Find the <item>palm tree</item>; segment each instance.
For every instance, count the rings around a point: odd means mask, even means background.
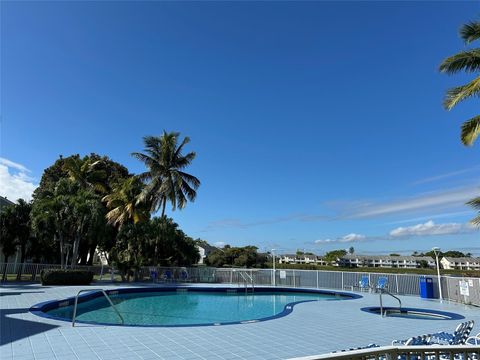
[[[480,48],[475,48],[462,51],[445,59],[440,66],[440,71],[449,74],[455,74],[461,71],[468,73],[477,73],[480,69]],[[480,76],[478,76],[467,84],[452,88],[447,91],[443,106],[448,110],[450,110],[462,101],[480,95]],[[468,146],[472,145],[480,134],[480,116],[476,116],[463,123],[461,130],[461,140],[463,144]],[[460,30],[460,36],[467,45],[479,39],[480,39],[480,21],[474,21],[462,26]]]
[[[471,206],[478,211],[478,215],[474,218],[471,221],[472,224],[480,227],[480,197],[476,197],[478,198],[473,199],[467,203],[467,204]]]
[[[139,175],[140,179],[146,182],[146,186],[141,193],[138,200],[141,202],[148,201],[151,205],[151,211],[154,212],[162,208],[161,216],[165,216],[165,207],[168,200],[171,203],[173,212],[177,207],[181,209],[186,206],[187,200],[194,201],[196,197],[196,191],[200,185],[200,181],[194,176],[182,171],[192,162],[196,155],[195,151],[184,155],[182,153],[183,147],[191,141],[187,136],[179,143],[180,134],[176,132],[168,133],[164,131],[161,137],[147,136],[143,138],[145,146],[144,153],[135,152],[131,155],[143,162],[149,170]]]
[[[102,160],[93,160],[87,157],[81,158],[77,155],[76,156],[72,156],[65,159],[63,167],[67,172],[70,179],[71,180],[79,184],[82,189],[93,189],[99,193],[106,193],[106,188],[107,174],[103,168],[103,164]]]
[[[143,222],[149,220],[149,206],[144,203],[137,203],[138,196],[140,195],[145,186],[137,177],[133,176],[129,178],[121,180],[118,184],[114,186],[112,193],[109,194],[103,197],[102,201],[105,201],[108,210],[110,211],[106,214],[107,222],[112,225],[117,225],[121,227],[125,224]]]

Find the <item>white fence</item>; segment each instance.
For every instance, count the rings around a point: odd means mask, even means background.
[[[162,280],[168,271],[170,279],[182,280],[182,272],[186,272],[188,276],[188,281],[204,283],[212,283],[241,284],[244,280],[240,273],[247,273],[253,280],[256,285],[278,286],[302,288],[318,288],[342,290],[353,290],[358,289],[358,284],[363,276],[368,276],[370,285],[374,286],[380,277],[386,277],[388,281],[388,290],[394,294],[419,296],[420,290],[420,279],[423,275],[413,274],[369,273],[336,271],[279,269],[275,270],[269,269],[253,269],[194,267],[142,267],[136,271],[135,277],[139,281],[149,281],[152,269],[157,273],[157,279]],[[480,306],[480,278],[470,278],[447,276],[441,276],[442,295],[444,299]],[[59,264],[16,264],[12,263],[6,264],[0,264],[0,278],[5,278],[9,280],[39,281],[41,270],[48,269],[61,268]],[[102,280],[110,280],[114,269],[107,266],[78,266],[74,268],[94,271],[97,281],[102,274]],[[438,283],[437,276],[426,275],[433,279],[433,298],[439,298]],[[120,280],[118,275],[113,279]]]
[[[431,345],[427,346],[387,346],[360,350],[356,350],[319,355],[296,358],[291,360],[315,360],[334,359],[367,360],[374,359],[378,360],[415,359],[441,360],[454,359],[472,360],[480,358],[480,346],[476,345],[440,346]]]

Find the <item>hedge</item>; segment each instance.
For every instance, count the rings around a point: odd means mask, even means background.
[[[82,270],[62,269],[47,269],[41,271],[41,281],[42,285],[89,285],[93,280],[94,273],[91,271]]]

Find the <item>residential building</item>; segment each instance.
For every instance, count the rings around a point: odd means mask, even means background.
[[[337,260],[338,265],[344,267],[369,267],[392,268],[415,268],[426,267],[435,268],[435,261],[433,258],[426,256],[421,256],[417,257],[413,256],[382,256],[358,255],[352,254],[354,255],[346,255]]]
[[[465,270],[480,270],[480,258],[468,257],[461,257],[457,258],[449,257],[443,257],[440,261],[442,268],[448,270],[452,269]]]

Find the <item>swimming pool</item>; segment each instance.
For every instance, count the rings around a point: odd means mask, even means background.
[[[335,301],[359,298],[361,296],[355,294],[316,290],[305,290],[282,288],[255,288],[254,292],[229,288],[171,287],[157,288],[134,288],[111,290],[107,292],[115,306],[123,318],[123,325],[134,326],[195,326],[218,325],[245,323],[264,321],[288,315],[296,304],[312,301]],[[110,325],[122,325],[121,320],[110,305],[105,297],[99,292],[92,292],[80,297],[76,315],[77,322]],[[74,297],[60,301],[52,301],[36,305],[29,310],[37,315],[65,321],[72,321]]]

